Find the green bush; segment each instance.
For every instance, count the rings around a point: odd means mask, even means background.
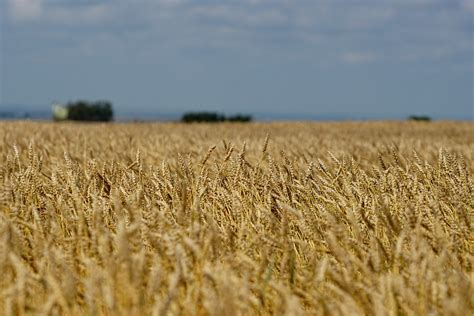
[[[221,122],[225,121],[225,117],[223,115],[213,112],[188,112],[183,115],[181,121],[186,122]]]
[[[252,118],[250,115],[246,115],[239,114],[232,116],[231,116],[227,118],[228,121],[233,122],[249,122],[253,119]]]
[[[408,120],[413,121],[423,121],[427,122],[431,121],[431,118],[429,116],[425,116],[413,115],[408,117]]]

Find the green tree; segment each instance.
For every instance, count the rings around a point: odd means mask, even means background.
[[[70,102],[67,104],[68,114],[67,120],[82,121],[96,121],[107,122],[113,120],[113,111],[111,102],[107,101],[102,101],[90,102],[81,100],[74,102]]]

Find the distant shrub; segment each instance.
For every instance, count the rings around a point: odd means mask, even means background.
[[[234,122],[248,122],[252,120],[252,117],[249,115],[244,115],[240,114],[228,117],[218,113],[214,112],[188,112],[184,113],[181,119],[182,122],[190,123],[191,122],[223,122],[227,121]]]
[[[413,115],[408,117],[408,120],[413,121],[423,121],[427,122],[431,121],[431,118],[428,116],[421,116],[417,115]]]
[[[181,121],[186,122],[221,122],[225,121],[225,116],[218,113],[212,112],[189,112],[184,114],[183,115]]]
[[[239,114],[232,116],[231,116],[227,118],[228,121],[233,122],[249,122],[253,119],[252,118],[250,115],[246,115]]]

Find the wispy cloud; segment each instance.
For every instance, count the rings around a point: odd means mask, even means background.
[[[10,16],[13,20],[18,21],[23,21],[32,20],[40,17],[42,13],[43,5],[43,0],[8,0],[8,6]]]
[[[45,13],[45,18],[51,23],[58,23],[62,25],[73,25],[78,24],[83,25],[100,23],[103,24],[109,22],[109,18],[112,18],[114,15],[115,7],[109,4],[99,4],[101,3],[73,8],[63,7],[48,7],[48,9]]]
[[[474,12],[474,0],[464,0],[460,2],[462,3],[461,4],[463,8],[469,11]]]

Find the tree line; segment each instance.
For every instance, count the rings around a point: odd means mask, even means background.
[[[111,101],[97,101],[93,102],[80,100],[79,101],[69,102],[65,105],[53,105],[53,119],[57,121],[67,120],[78,121],[108,122],[113,120],[114,115]],[[181,122],[187,123],[198,122],[249,122],[253,120],[252,115],[238,114],[229,116],[216,112],[199,111],[195,112],[186,112],[181,117]],[[412,115],[407,118],[410,121],[423,121],[427,122],[431,121],[431,117],[424,115]]]
[[[107,122],[112,121],[114,116],[112,104],[110,101],[97,101],[93,102],[82,100],[70,102],[65,105],[55,104],[52,109],[53,113],[53,119],[56,121],[65,121],[63,120],[80,121]],[[194,122],[248,122],[252,121],[252,115],[239,114],[228,116],[215,112],[199,111],[201,112],[187,112],[182,115],[181,122],[189,123]]]
[[[226,116],[222,114],[215,112],[208,112],[202,111],[204,112],[187,112],[182,115],[181,121],[186,123],[197,122],[248,122],[252,121],[252,116],[250,115],[238,114],[230,116]]]

